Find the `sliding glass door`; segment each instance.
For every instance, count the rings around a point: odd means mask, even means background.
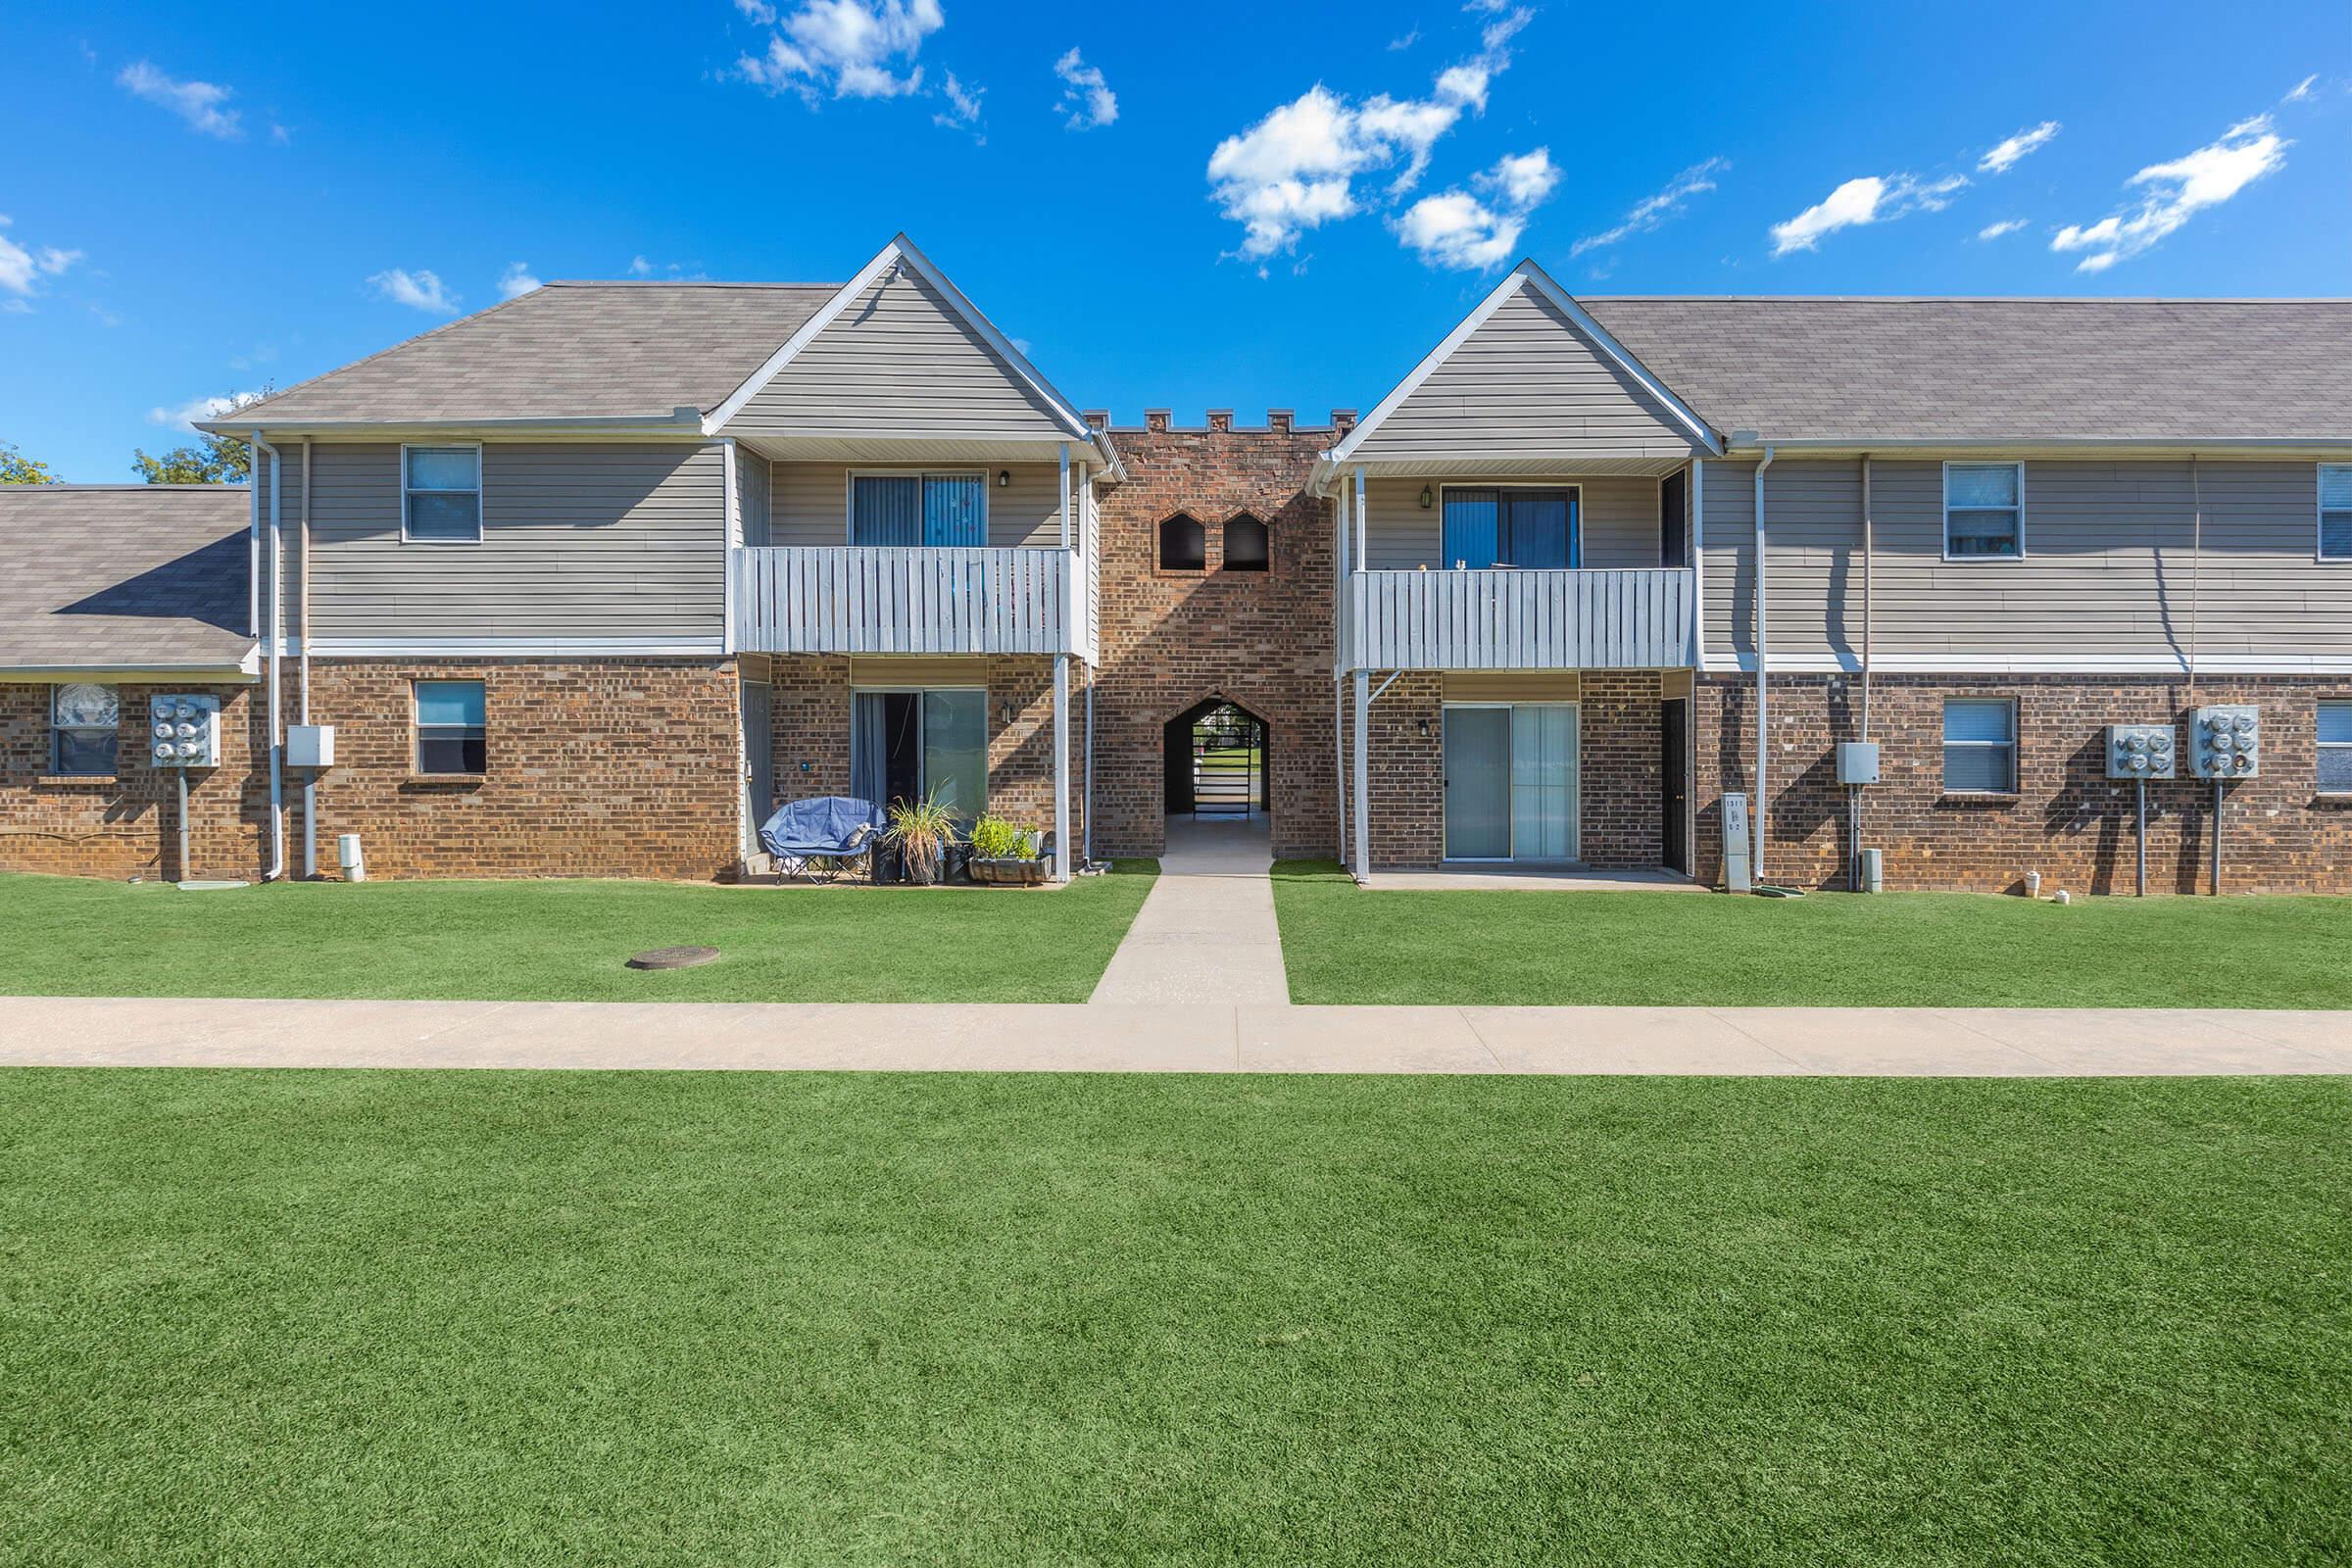
[[[1442,566],[1474,569],[1508,566],[1526,569],[1565,569],[1581,565],[1579,492],[1574,488],[1449,486],[1445,487],[1442,525]]]
[[[1449,705],[1444,710],[1444,856],[1454,860],[1569,861],[1579,857],[1579,741],[1577,709],[1571,704]]]
[[[985,691],[978,688],[944,688],[915,691],[858,691],[852,710],[852,796],[886,806],[893,801],[934,797],[968,823],[985,809],[988,774]]]

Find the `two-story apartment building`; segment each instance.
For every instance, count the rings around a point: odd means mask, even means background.
[[[291,389],[218,424],[255,448],[250,488],[0,493],[0,864],[112,874],[334,875],[336,836],[360,834],[373,875],[734,875],[777,799],[932,795],[1054,828],[1061,871],[1090,857],[1155,853],[1182,790],[1183,726],[1211,709],[1257,723],[1276,854],[1342,857],[1366,878],[1389,866],[1656,868],[1719,880],[1724,798],[1752,802],[1761,881],[1847,886],[1856,843],[1881,850],[1888,887],[2129,889],[2140,792],[2104,776],[2106,724],[2185,725],[2203,704],[2258,707],[2261,766],[2227,786],[2162,778],[2146,788],[2152,890],[2208,886],[2218,829],[2227,889],[2337,890],[2352,884],[2352,305],[2344,302],[1573,298],[1530,263],[1513,271],[1363,419],[1179,429],[1158,410],[1133,430],[1076,410],[929,260],[902,238],[843,285],[555,284]],[[179,860],[177,782],[148,760],[148,697],[176,689],[218,695],[227,730],[219,767],[187,775],[192,863]],[[1878,781],[1840,783],[1839,744],[1877,742]],[[302,766],[302,724],[334,726],[332,765]]]

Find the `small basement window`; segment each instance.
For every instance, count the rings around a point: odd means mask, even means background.
[[[1945,465],[1945,558],[1954,560],[2012,559],[2023,557],[2022,503],[2023,464],[1954,464]]]
[[[120,706],[118,691],[114,686],[76,683],[53,687],[51,771],[58,776],[112,776],[118,769]]]
[[[486,772],[485,685],[480,681],[418,680],[414,687],[416,771],[420,774],[480,774]]]
[[[1202,524],[1188,514],[1180,513],[1165,519],[1158,525],[1158,565],[1160,570],[1181,571],[1200,571],[1205,567],[1205,532]]]
[[[2352,795],[2352,701],[2324,701],[2318,704],[2317,726],[2317,788],[2321,793]]]
[[[482,538],[481,484],[481,449],[477,446],[403,447],[403,539],[410,542],[479,543]]]
[[[2322,560],[2352,560],[2352,465],[2319,465],[2319,554]]]
[[[1943,788],[1948,793],[2015,793],[2017,785],[2016,705],[2009,699],[1947,699],[1943,706]]]
[[[1241,514],[1224,524],[1222,570],[1264,572],[1270,569],[1270,536],[1267,524],[1252,514]]]

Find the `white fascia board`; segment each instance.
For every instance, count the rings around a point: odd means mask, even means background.
[[[1536,264],[1531,260],[1520,263],[1398,385],[1327,455],[1332,464],[1346,464],[1367,437],[1516,292],[1531,287],[1556,308],[1605,355],[1671,413],[1708,456],[1722,456],[1725,449],[1713,429]]]
[[[266,424],[204,422],[194,428],[249,441],[256,438],[277,441],[307,437],[364,437],[379,439],[476,437],[603,440],[621,435],[636,439],[704,440],[699,412],[690,409],[669,416],[483,418],[432,420],[395,419],[296,419]]]
[[[701,421],[704,434],[715,434],[896,262],[909,268],[941,293],[957,316],[1014,369],[1015,373],[1049,403],[1058,422],[1072,439],[1092,439],[1095,433],[1080,414],[903,232],[895,238],[814,314],[754,373]]]
[[[1741,459],[1759,457],[1767,445],[1786,455],[1824,457],[1857,457],[1865,455],[1899,455],[1918,458],[1997,456],[2005,458],[2092,454],[2111,457],[2186,458],[2199,455],[2311,459],[2325,462],[2352,457],[2352,437],[2281,437],[2074,436],[2022,434],[2008,437],[1831,437],[1788,439],[1743,439],[1724,455]]]
[[[2188,671],[2186,656],[2170,653],[2083,653],[2022,651],[1977,654],[1877,654],[1870,662],[1874,674],[1937,675],[2143,675],[2177,677]],[[2198,675],[2301,675],[2331,676],[2352,674],[2352,657],[2287,653],[2266,654],[2201,654],[2195,662]],[[1859,656],[1851,651],[1772,655],[1771,671],[1777,674],[1855,674],[1862,668]],[[1724,667],[1752,675],[1756,664],[1752,649],[1724,662]],[[1710,665],[1722,656],[1710,655]]]
[[[601,657],[719,657],[726,653],[723,635],[695,639],[650,638],[479,637],[356,639],[320,638],[309,644],[306,652],[322,659],[434,658],[468,659],[560,659]],[[299,639],[288,639],[289,654],[305,652]]]

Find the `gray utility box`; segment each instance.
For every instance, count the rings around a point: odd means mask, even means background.
[[[2260,729],[2258,709],[2251,705],[2218,705],[2197,709],[2192,716],[2189,746],[2190,770],[2198,777],[2222,780],[2258,777]]]
[[[1874,784],[1880,781],[1880,745],[1875,742],[1844,742],[1838,746],[1838,781],[1843,785],[1861,785]]]
[[[2177,776],[2178,762],[2175,731],[2170,725],[2112,724],[2107,727],[2106,776],[2111,779],[2170,779]]]
[[[286,766],[298,769],[319,770],[331,767],[334,762],[334,727],[330,725],[297,725],[288,726],[285,753]]]
[[[206,694],[158,694],[151,699],[150,759],[155,767],[209,768],[220,766],[220,698]]]

